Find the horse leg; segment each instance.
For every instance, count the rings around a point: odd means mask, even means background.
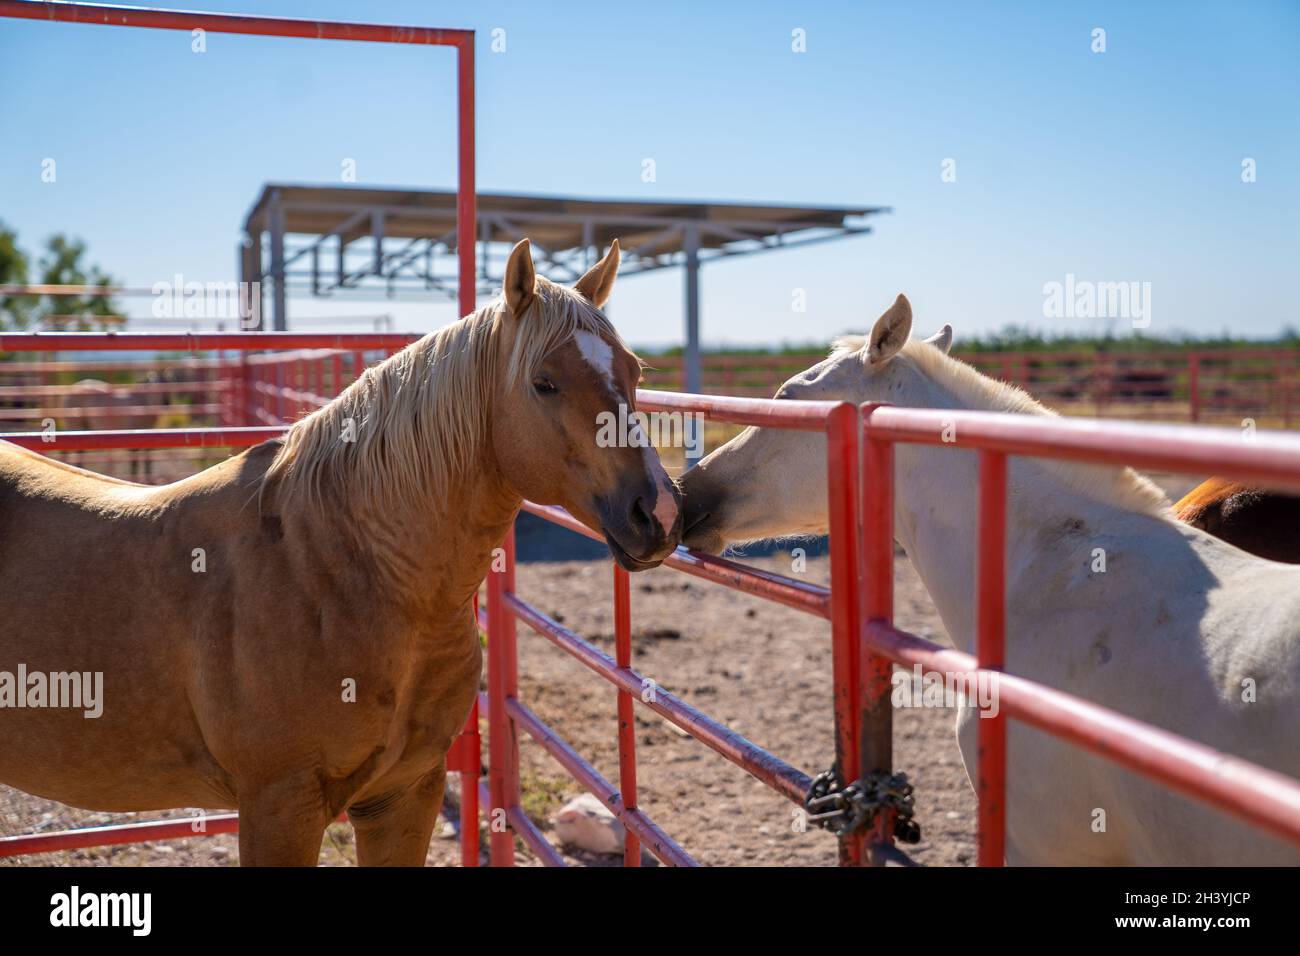
[[[289,784],[276,782],[253,788],[250,793],[244,786],[240,788],[239,810],[240,814],[239,848],[240,866],[314,866],[318,863],[321,844],[331,816],[318,786],[296,782]]]
[[[437,817],[442,805],[446,774],[445,763],[440,765],[407,787],[351,807],[347,812],[355,830],[358,864],[364,866],[423,866]]]

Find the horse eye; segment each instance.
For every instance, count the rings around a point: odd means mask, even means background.
[[[555,394],[558,390],[549,378],[544,377],[540,377],[533,380],[533,388],[540,394]]]

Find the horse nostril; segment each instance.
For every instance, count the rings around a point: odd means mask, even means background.
[[[630,520],[633,527],[641,531],[653,529],[655,522],[653,517],[646,507],[643,497],[637,497],[632,504],[630,510]]]

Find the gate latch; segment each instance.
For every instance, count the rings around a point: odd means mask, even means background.
[[[914,811],[913,788],[904,773],[892,774],[877,770],[846,786],[841,784],[837,769],[832,769],[819,774],[814,780],[804,801],[808,821],[839,836],[846,835],[870,828],[881,810],[893,810],[893,836],[902,843],[913,844],[920,842],[920,828],[913,818]]]

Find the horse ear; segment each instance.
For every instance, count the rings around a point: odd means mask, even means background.
[[[517,243],[512,250],[506,267],[503,291],[506,304],[514,316],[520,316],[528,307],[536,293],[536,275],[531,255],[530,241],[526,238]]]
[[[953,330],[950,324],[945,324],[940,331],[924,341],[934,346],[946,354],[949,353],[952,344],[953,336]]]
[[[576,282],[574,288],[598,308],[603,307],[610,297],[620,262],[621,257],[618,239],[614,239],[607,254]]]
[[[882,364],[899,351],[908,339],[912,324],[912,309],[905,295],[899,294],[893,304],[876,322],[869,337],[866,357],[868,364]]]

